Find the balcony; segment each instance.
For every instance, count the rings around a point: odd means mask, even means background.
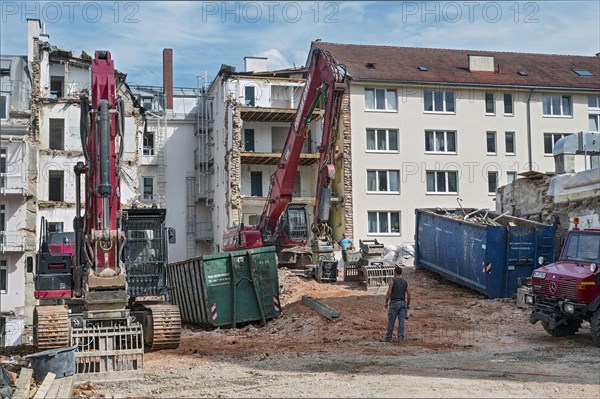
[[[240,108],[241,119],[248,122],[292,122],[293,118],[296,113],[296,109],[286,108],[268,108],[244,106]],[[315,110],[311,116],[311,121],[319,116],[323,115],[324,111],[320,110]]]
[[[213,233],[212,222],[197,222],[196,225],[196,229],[195,240],[198,241],[213,241]]]
[[[245,152],[240,153],[241,164],[266,165],[277,165],[281,157],[281,153],[267,153]],[[299,166],[307,166],[316,164],[318,162],[320,155],[319,153],[305,153],[300,155]]]
[[[0,173],[0,194],[6,195],[11,194],[24,195],[25,191],[25,182],[23,177],[19,175],[9,175],[6,173]]]
[[[0,231],[0,253],[20,252],[24,252],[24,238],[20,231]]]

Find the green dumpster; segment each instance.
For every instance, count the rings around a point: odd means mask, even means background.
[[[257,321],[265,322],[278,316],[281,312],[279,300],[279,287],[275,247],[259,248],[207,255],[169,264],[167,268],[167,278],[172,290],[170,302],[179,306],[182,320],[187,323],[213,327],[234,327],[238,324]]]

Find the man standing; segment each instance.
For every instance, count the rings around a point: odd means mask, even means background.
[[[344,263],[347,261],[347,254],[348,250],[353,248],[353,243],[352,239],[348,238],[346,233],[344,232],[342,237],[338,242],[338,243],[341,247],[342,251],[342,256]]]
[[[402,268],[396,265],[393,278],[388,281],[388,289],[386,295],[384,308],[388,309],[388,325],[385,340],[387,342],[391,342],[396,318],[398,318],[398,342],[402,343],[404,340],[404,331],[406,314],[410,304],[411,298],[407,281],[402,278]]]

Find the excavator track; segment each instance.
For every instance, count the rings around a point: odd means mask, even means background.
[[[34,344],[39,351],[44,350],[70,346],[70,323],[68,315],[68,311],[66,307],[61,305],[55,306],[37,306],[34,311]]]
[[[165,303],[143,303],[142,306],[145,311],[143,323],[143,327],[144,341],[150,346],[153,351],[164,349],[174,349],[179,347],[182,330],[180,312],[178,306]]]

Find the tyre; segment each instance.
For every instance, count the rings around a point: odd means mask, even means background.
[[[590,321],[590,333],[593,341],[595,345],[600,346],[600,308],[598,308],[594,313]]]
[[[569,319],[566,324],[561,324],[552,328],[549,327],[549,323],[544,321],[543,320],[542,325],[546,332],[555,337],[562,337],[571,336],[577,333],[581,326],[583,320],[573,319]]]

